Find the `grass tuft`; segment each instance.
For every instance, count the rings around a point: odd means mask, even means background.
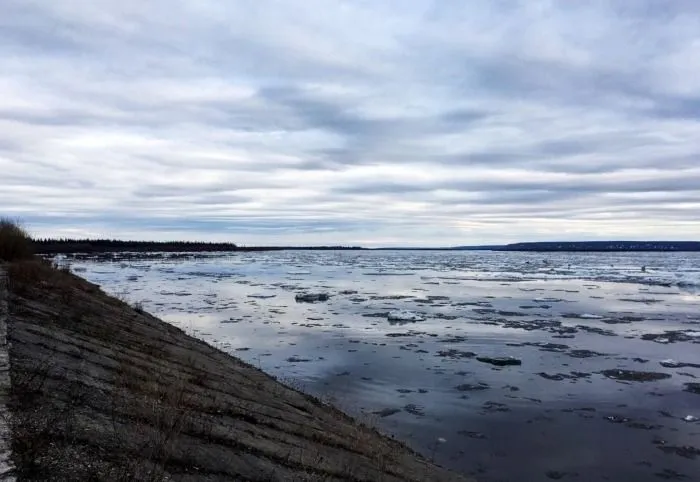
[[[33,241],[27,232],[19,223],[8,218],[0,218],[0,261],[12,262],[32,258],[34,251]]]

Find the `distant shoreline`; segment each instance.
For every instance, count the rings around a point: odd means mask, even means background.
[[[355,246],[241,246],[231,243],[169,241],[165,242],[105,240],[60,240],[44,239],[34,241],[35,252],[45,255],[70,254],[141,253],[181,253],[185,252],[202,253],[225,252],[256,252],[294,250],[323,251],[335,250],[372,251],[507,251],[536,252],[700,252],[700,242],[694,241],[590,241],[568,242],[529,242],[500,245],[459,246],[455,247],[392,247],[370,248]]]
[[[700,242],[692,241],[585,241],[583,242],[542,242],[516,243],[503,246],[497,250],[508,251],[556,252],[691,252],[700,251]]]
[[[342,246],[293,247],[277,246],[240,246],[233,243],[198,242],[170,241],[163,242],[143,241],[95,240],[50,240],[34,240],[34,247],[37,254],[49,255],[54,254],[72,254],[131,253],[152,253],[165,252],[169,253],[192,252],[246,252],[277,251],[293,249],[314,250],[360,250],[366,248]]]

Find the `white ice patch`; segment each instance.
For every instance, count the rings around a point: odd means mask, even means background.
[[[419,313],[407,310],[396,310],[388,313],[387,317],[389,321],[396,321],[413,322],[424,321],[425,317],[420,314]]]
[[[683,420],[687,422],[696,422],[700,420],[700,418],[696,417],[692,415],[688,415],[684,417]]]
[[[582,319],[602,319],[605,317],[598,315],[586,313],[584,313],[580,315],[581,320]]]

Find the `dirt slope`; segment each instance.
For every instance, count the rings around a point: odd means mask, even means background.
[[[267,481],[279,480],[368,481],[459,481],[467,479],[433,466],[403,445],[362,425],[337,410],[281,384],[259,370],[192,337],[178,329],[103,293],[98,287],[68,273],[34,262],[8,265],[10,293],[7,329],[10,342],[12,434],[13,459],[20,479],[85,480],[216,480]]]

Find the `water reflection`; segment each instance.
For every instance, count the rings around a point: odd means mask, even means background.
[[[87,270],[82,274],[112,292],[120,292],[170,322],[263,369],[338,404],[393,433],[446,466],[477,474],[480,480],[653,480],[698,474],[698,423],[682,421],[686,415],[700,416],[700,396],[683,390],[685,383],[697,381],[700,369],[663,367],[659,361],[669,359],[700,364],[700,299],[692,290],[697,284],[698,254],[573,254],[409,252],[278,252],[170,260],[107,262],[83,260],[73,266]],[[618,369],[672,376],[654,381],[621,381],[605,376],[605,371]],[[522,365],[499,367],[477,361],[477,356],[518,358]],[[402,309],[417,314],[422,321],[389,323],[389,313]],[[297,303],[298,293],[328,293],[328,302]]]

